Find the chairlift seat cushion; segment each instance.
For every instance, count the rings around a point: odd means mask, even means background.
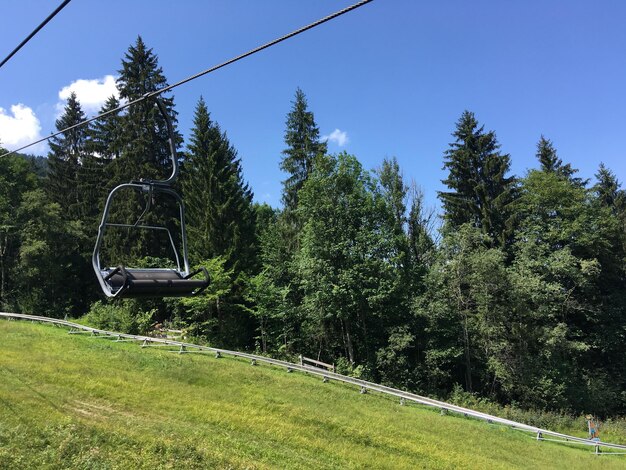
[[[175,270],[155,269],[130,269],[126,268],[124,271],[126,275],[120,271],[116,272],[106,281],[114,292],[123,289],[120,293],[120,297],[155,297],[178,296],[189,296],[207,287],[209,282],[209,279],[187,279],[179,272]],[[114,271],[110,270],[106,273],[104,273],[105,277]]]

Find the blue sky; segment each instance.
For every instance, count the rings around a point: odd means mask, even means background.
[[[187,137],[198,98],[203,95],[214,120],[225,130],[242,159],[245,179],[250,183],[257,199],[278,207],[283,174],[279,170],[285,122],[297,86],[304,90],[322,135],[339,137],[329,143],[330,152],[346,151],[356,155],[367,169],[378,167],[384,157],[397,156],[406,178],[423,187],[429,205],[438,206],[436,191],[442,189],[442,158],[459,115],[468,108],[488,130],[495,130],[503,152],[511,153],[514,174],[521,175],[536,165],[535,147],[541,133],[553,141],[562,159],[580,170],[582,177],[592,177],[602,160],[622,181],[626,180],[626,93],[626,27],[626,1],[533,0],[521,2],[376,0],[369,5],[243,61],[173,90],[181,131]],[[351,4],[350,0],[186,0],[178,2],[159,0],[74,0],[0,70],[0,138],[4,147],[14,147],[53,130],[61,97],[87,79],[83,100],[86,110],[97,108],[108,75],[116,76],[125,50],[141,35],[157,56],[170,84]],[[0,54],[3,59],[60,1],[3,0]],[[45,145],[35,150],[45,154]]]

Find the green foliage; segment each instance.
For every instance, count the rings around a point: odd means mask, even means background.
[[[24,281],[20,294],[22,308],[28,311],[43,311],[56,316],[67,313],[75,315],[84,312],[95,297],[96,284],[90,281],[92,274],[90,263],[92,244],[90,236],[95,235],[100,200],[102,195],[100,191],[102,176],[95,156],[91,154],[91,132],[89,126],[78,126],[51,139],[48,160],[49,171],[44,182],[46,201],[32,199],[22,209],[27,222],[23,234],[20,268],[24,274]],[[55,123],[58,130],[73,126],[85,120],[86,116],[76,96],[73,92],[68,99],[63,113]],[[52,313],[54,308],[62,310]],[[34,220],[40,215],[41,220]]]
[[[318,157],[315,168],[300,193],[299,215],[304,222],[300,251],[296,254],[297,277],[303,295],[302,308],[305,315],[304,327],[309,343],[308,348],[316,349],[324,355],[342,355],[352,363],[375,364],[375,350],[386,341],[387,329],[396,326],[405,301],[404,268],[406,257],[406,244],[394,235],[400,235],[398,221],[393,218],[393,208],[376,188],[376,184],[353,156],[341,154],[336,157]]]
[[[119,139],[120,159],[114,159],[114,170],[119,183],[142,178],[165,179],[169,174],[170,158],[166,123],[153,101],[148,99],[128,108],[127,113],[120,118],[121,132]],[[162,69],[158,64],[158,58],[139,36],[134,44],[129,47],[122,62],[117,83],[121,99],[133,101],[168,85]],[[160,99],[166,109],[174,127],[176,123],[173,98],[160,95]],[[176,146],[182,141],[181,136],[175,131]]]
[[[164,180],[171,175],[169,136],[165,120],[152,99],[147,99],[129,107],[125,114],[115,115],[105,121],[98,123],[94,130],[100,136],[94,136],[96,146],[105,147],[104,157],[116,156],[107,166],[109,189],[119,184],[142,179]],[[155,55],[139,36],[135,43],[129,47],[124,57],[117,82],[121,100],[136,100],[167,85],[167,81]],[[131,232],[108,230],[104,247],[113,264],[128,263],[147,256],[172,257],[169,241],[159,231],[138,229]],[[118,223],[135,224],[147,203],[146,195],[131,189],[119,194],[111,209],[110,220]],[[175,235],[178,211],[172,197],[161,194],[141,220],[147,225],[166,225]],[[173,98],[159,95],[174,127],[174,144],[177,148],[183,140],[176,128],[177,121]],[[180,241],[177,237],[175,242],[179,247]],[[109,101],[108,108],[115,103]]]
[[[320,142],[319,135],[319,129],[315,121],[313,112],[308,110],[308,104],[304,92],[298,87],[295,95],[295,99],[292,103],[292,108],[287,116],[284,140],[287,147],[284,151],[280,166],[288,175],[287,179],[283,182],[283,201],[287,211],[294,211],[298,206],[298,193],[312,171],[314,159],[319,155],[325,154],[327,149],[326,143]]]
[[[418,299],[416,313],[426,321],[429,336],[424,358],[429,380],[424,385],[433,392],[449,390],[454,383],[462,382],[469,391],[479,391],[491,396],[494,392],[494,386],[506,369],[506,344],[508,331],[507,296],[509,286],[504,264],[505,254],[499,248],[487,248],[486,237],[480,230],[468,224],[463,224],[456,233],[450,233],[444,238],[439,257],[428,276],[425,293]]]
[[[545,173],[551,173],[569,180],[577,186],[583,187],[588,183],[585,181],[580,178],[572,176],[579,171],[573,168],[570,163],[563,164],[562,160],[558,157],[556,149],[551,141],[542,135],[537,145],[537,151],[536,156],[540,164],[540,170]]]
[[[287,299],[289,291],[288,287],[278,287],[266,270],[249,279],[246,291],[246,298],[254,307],[252,313],[258,325],[258,334],[256,338],[256,349],[264,354],[273,351],[283,354],[287,352],[288,342],[288,337],[285,326],[287,321],[285,312],[289,310]]]
[[[120,106],[120,101],[114,96],[110,96],[99,111],[99,115],[107,113],[107,115],[92,122],[90,130],[90,149],[102,159],[104,163],[109,163],[113,160],[121,157],[121,149],[122,119],[119,111],[112,112]]]
[[[156,313],[155,309],[145,311],[141,309],[139,302],[132,300],[122,300],[124,301],[106,302],[97,301],[93,304],[82,320],[93,327],[106,330],[131,334],[146,334],[149,330]]]
[[[16,270],[19,275],[19,291],[17,302],[20,309],[34,314],[61,317],[66,314],[75,315],[85,308],[89,301],[90,283],[91,279],[84,276],[88,269],[86,261],[75,248],[84,244],[86,236],[81,222],[64,220],[61,208],[58,204],[49,200],[43,190],[37,189],[23,194],[17,217],[21,224],[19,258]]]
[[[195,260],[219,257],[225,258],[228,266],[237,272],[250,270],[256,265],[255,228],[255,215],[252,208],[252,193],[243,180],[240,160],[236,151],[217,123],[212,122],[204,100],[201,98],[198,103],[183,173],[183,192],[187,208],[187,224],[191,259]]]
[[[542,136],[537,146],[538,167],[519,179],[509,175],[511,158],[502,153],[494,131],[486,132],[469,110],[461,115],[444,158],[447,189],[439,194],[443,207],[441,236],[434,232],[435,219],[415,183],[407,184],[396,158],[386,158],[375,172],[365,170],[354,155],[329,156],[303,92],[298,88],[286,121],[281,169],[287,173],[283,186],[283,210],[252,202],[252,191],[244,181],[241,159],[200,98],[186,152],[179,156],[192,263],[208,268],[212,284],[199,296],[183,299],[149,299],[93,304],[97,287],[89,261],[105,196],[115,185],[141,178],[164,179],[171,171],[165,121],[150,99],[52,139],[48,170],[36,159],[18,156],[0,158],[0,308],[54,316],[80,315],[89,310],[89,321],[109,329],[143,332],[150,323],[174,319],[192,336],[212,344],[288,358],[302,354],[336,364],[343,372],[420,392],[445,396],[461,383],[454,396],[490,406],[497,402],[513,410],[542,408],[558,413],[626,414],[626,196],[615,174],[601,164],[593,188],[559,157],[553,143]],[[142,267],[175,267],[170,241],[164,232],[109,227],[102,251],[103,264]],[[119,79],[120,99],[110,96],[101,111],[113,111],[122,100],[135,100],[168,84],[155,54],[139,37],[123,57]],[[173,233],[175,246],[182,245],[175,202],[130,190],[114,200],[110,222],[134,224],[150,202],[144,223],[164,225]],[[85,117],[75,95],[71,95],[57,128],[73,125]],[[165,97],[165,106],[176,125],[174,98]],[[174,133],[177,148],[183,144],[180,134]]]
[[[24,193],[33,190],[39,184],[27,160],[20,156],[10,156],[0,158],[0,308],[7,309],[15,308],[15,290],[18,284],[14,271],[18,261],[21,226],[18,222],[18,212]],[[6,151],[0,147],[0,152]]]
[[[514,295],[512,305],[524,330],[516,344],[520,347],[515,353],[523,373],[514,378],[515,390],[527,400],[552,408],[567,408],[604,413],[623,407],[623,399],[619,397],[624,377],[618,370],[624,367],[622,334],[625,322],[616,315],[613,296],[607,292],[606,285],[616,284],[614,255],[617,245],[615,219],[607,207],[602,208],[594,203],[590,193],[577,183],[550,172],[531,171],[523,182],[519,207],[521,218],[515,250],[515,261],[510,269]]]
[[[187,331],[193,336],[214,345],[227,347],[242,348],[249,346],[250,340],[250,313],[240,296],[241,286],[246,284],[246,278],[241,272],[238,276],[232,268],[226,268],[226,258],[219,257],[205,260],[193,269],[204,267],[209,273],[210,283],[207,289],[196,296],[169,300],[170,308],[174,310],[175,317],[186,326]]]
[[[485,133],[484,126],[480,126],[473,113],[465,111],[459,119],[453,136],[455,140],[445,154],[444,169],[448,170],[448,176],[443,182],[450,190],[438,192],[443,205],[444,217],[450,230],[455,230],[463,224],[468,223],[479,228],[498,246],[504,246],[509,239],[511,220],[511,204],[515,198],[515,178],[506,175],[510,168],[510,156],[499,152],[500,146],[493,131]]]
[[[63,214],[66,220],[76,220],[84,210],[81,189],[86,189],[78,184],[79,179],[78,175],[81,165],[87,154],[89,132],[87,126],[79,126],[50,139],[50,152],[48,156],[49,171],[46,183],[46,187],[49,198],[64,208]],[[61,130],[75,125],[85,120],[86,117],[75,94],[72,91],[61,116],[56,122],[56,129]]]
[[[67,335],[65,330],[27,323],[2,321],[0,325],[0,355],[3,359],[0,375],[0,468],[92,468],[123,469],[186,468],[195,469],[218,468],[322,468],[440,469],[475,468],[505,469],[548,468],[623,468],[621,457],[597,457],[586,448],[533,441],[527,434],[452,415],[440,416],[439,411],[416,406],[398,406],[397,401],[372,393],[360,396],[357,389],[297,373],[287,374],[284,369],[261,366],[251,368],[247,360],[225,357],[218,360],[197,354],[176,355],[159,348],[140,348],[137,344],[115,343],[82,335]],[[586,429],[564,427],[555,429],[585,437]],[[601,436],[625,442],[623,432],[617,439],[601,430]]]

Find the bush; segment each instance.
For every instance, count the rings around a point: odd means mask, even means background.
[[[137,303],[131,300],[117,302],[104,302],[98,301],[93,304],[83,320],[96,328],[123,333],[134,334],[145,334],[150,328],[153,316],[155,315],[157,309],[152,309],[148,311],[144,311],[140,309]]]
[[[587,422],[584,415],[578,416],[564,412],[547,411],[536,409],[526,409],[514,404],[504,406],[471,393],[464,391],[460,385],[456,384],[452,392],[447,399],[451,403],[478,411],[545,429],[570,433],[584,437],[587,432]],[[626,418],[616,417],[605,421],[600,418],[600,436],[602,440],[621,444],[626,443]]]

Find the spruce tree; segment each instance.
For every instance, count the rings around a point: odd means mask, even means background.
[[[113,132],[98,137],[111,146],[109,152],[116,156],[109,167],[112,178],[108,187],[141,179],[163,180],[169,177],[171,170],[169,140],[167,125],[153,99],[148,98],[127,108],[127,113],[114,118],[104,130]],[[154,52],[138,37],[134,45],[130,46],[123,59],[117,84],[121,100],[133,101],[168,85]],[[173,261],[173,255],[168,239],[159,231],[135,230],[128,232],[110,230],[104,242],[103,251],[109,254],[102,258],[113,263],[137,264],[138,260],[147,256],[165,258]],[[133,225],[148,203],[146,195],[129,189],[117,197],[111,210],[111,221]],[[179,232],[174,225],[178,212],[171,197],[160,195],[151,203],[151,208],[141,220],[147,225],[167,225],[175,237],[174,244],[180,248]],[[159,99],[164,105],[175,128],[176,122],[173,98],[160,95]],[[175,145],[183,140],[175,130]],[[119,135],[114,134],[116,125],[119,125]]]
[[[327,148],[326,143],[320,141],[319,129],[316,125],[313,112],[309,111],[305,94],[301,89],[297,88],[291,111],[287,115],[285,135],[284,140],[287,147],[283,152],[280,168],[288,174],[287,178],[283,183],[283,200],[286,210],[291,211],[296,210],[298,203],[298,192],[302,187],[312,170],[313,162],[315,157],[326,152]]]
[[[444,168],[449,171],[448,177],[442,182],[451,190],[438,193],[444,207],[444,217],[450,229],[457,229],[466,222],[478,228],[499,246],[504,245],[508,238],[511,212],[510,205],[515,197],[515,178],[507,175],[510,168],[510,156],[499,152],[500,146],[493,131],[485,132],[484,126],[480,126],[473,113],[466,110],[457,123],[455,131],[452,135],[456,138],[444,155]]]
[[[595,175],[597,182],[593,189],[598,199],[602,206],[611,208],[614,213],[618,213],[626,209],[626,193],[621,188],[621,186],[615,174],[602,163],[601,163],[597,173]]]
[[[48,156],[49,173],[45,182],[46,198],[42,197],[43,193],[35,195],[19,209],[27,213],[33,213],[35,217],[50,218],[50,233],[45,232],[46,223],[35,219],[26,225],[30,228],[22,230],[21,262],[22,269],[29,269],[28,281],[33,294],[21,298],[25,306],[32,301],[32,308],[40,303],[42,307],[46,304],[62,306],[68,311],[84,311],[85,307],[95,296],[97,284],[93,280],[90,262],[96,232],[95,221],[97,216],[96,195],[90,184],[93,177],[93,157],[91,153],[90,129],[86,124],[70,130],[50,140],[50,152]],[[63,114],[56,122],[56,128],[60,130],[82,122],[86,117],[75,94],[71,93]],[[37,245],[46,246],[38,255],[30,257],[24,255]],[[46,276],[44,266],[55,266],[57,273]],[[41,286],[33,287],[38,282],[44,282],[45,287],[40,294],[35,294]],[[42,263],[34,269],[30,264]],[[62,228],[62,236],[57,233]]]
[[[170,158],[167,127],[153,99],[147,99],[129,107],[126,114],[121,117],[120,156],[117,171],[119,182],[142,178],[162,179],[169,176]],[[162,69],[158,64],[158,58],[139,36],[134,45],[130,46],[124,58],[117,83],[121,99],[132,101],[140,98],[148,93],[154,92],[168,85]],[[173,98],[161,95],[159,98],[165,106],[174,127],[176,123]],[[178,145],[183,140],[176,131],[175,139]]]
[[[68,220],[79,219],[80,213],[81,199],[82,195],[78,189],[78,174],[80,167],[87,155],[89,144],[89,131],[87,126],[79,126],[50,139],[50,151],[48,155],[49,174],[46,186],[48,194],[52,201],[58,203],[63,209],[64,217]],[[56,120],[56,129],[61,130],[84,121],[86,117],[77,98],[76,94],[72,92],[69,97],[63,113],[60,118]]]
[[[537,153],[536,155],[540,163],[541,171],[548,172],[555,172],[562,167],[562,160],[557,155],[553,142],[541,135],[539,142],[537,144]]]
[[[540,170],[547,173],[553,173],[560,177],[568,179],[573,183],[582,187],[586,185],[588,181],[574,176],[578,171],[568,163],[564,165],[562,159],[558,157],[556,149],[554,146],[552,141],[541,135],[539,142],[537,144],[537,151],[536,156],[540,163]]]
[[[90,135],[92,153],[101,158],[103,162],[109,162],[121,156],[121,141],[122,121],[119,110],[94,121],[92,123]],[[121,102],[112,94],[105,102],[100,110],[99,114],[107,113],[119,107]]]
[[[413,262],[419,270],[425,271],[431,254],[435,246],[435,242],[432,237],[432,230],[434,214],[433,210],[427,210],[424,206],[424,194],[414,183],[410,190],[411,198],[411,203],[407,221],[408,227],[409,246]]]
[[[249,270],[255,263],[255,232],[254,228],[255,214],[252,207],[252,192],[243,180],[241,162],[235,149],[217,123],[212,121],[204,100],[200,98],[195,111],[194,123],[188,147],[187,160],[184,167],[183,190],[186,202],[190,253],[198,261],[220,256],[227,259],[226,269]]]

